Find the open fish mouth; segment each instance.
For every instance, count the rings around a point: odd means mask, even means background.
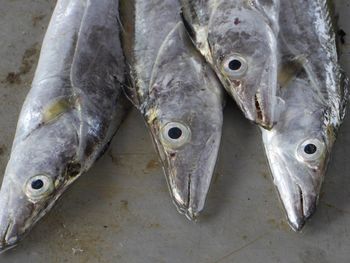
[[[254,101],[255,119],[255,123],[261,127],[267,130],[271,130],[274,126],[276,124],[275,117],[274,115],[273,117],[273,111],[269,111],[268,112],[267,107],[269,107],[269,104],[265,102],[264,104],[264,101],[259,90],[258,90],[254,96]]]

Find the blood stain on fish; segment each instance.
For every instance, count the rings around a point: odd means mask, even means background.
[[[237,25],[241,23],[241,22],[238,17],[236,19],[235,17],[234,24]]]

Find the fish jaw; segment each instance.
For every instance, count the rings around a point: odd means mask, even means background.
[[[192,136],[191,140],[194,140],[181,148],[175,149],[169,147],[165,145],[156,129],[151,129],[151,134],[157,150],[162,162],[165,175],[173,202],[180,213],[185,215],[190,220],[196,220],[204,208],[207,195],[210,185],[216,162],[221,139],[221,124],[217,125],[213,124],[210,134],[203,143],[196,143]],[[222,118],[219,113],[218,120]]]
[[[279,104],[281,100],[276,96],[274,87],[276,86],[275,75],[273,74],[264,74],[265,80],[260,81],[260,88],[254,89],[250,89],[248,84],[245,88],[244,86],[245,84],[238,80],[233,80],[227,79],[222,81],[229,87],[229,94],[233,97],[243,113],[247,119],[263,128],[267,130],[271,130],[278,121],[278,110],[281,106]],[[255,86],[250,86],[253,88]]]
[[[295,231],[301,231],[307,220],[312,216],[315,211],[316,205],[317,195],[316,191],[311,189],[308,191],[302,191],[302,187],[296,183],[293,179],[292,174],[288,173],[287,169],[284,169],[280,166],[276,166],[275,158],[270,156],[269,162],[275,164],[271,168],[275,185],[278,193],[286,214],[290,227]]]
[[[0,219],[0,254],[8,250],[17,245],[17,244],[23,237],[26,231],[24,230],[25,222],[32,210],[33,204],[27,201],[21,189],[12,181],[10,181],[5,178],[4,182],[1,188],[0,195],[0,212],[1,210]]]
[[[289,224],[294,231],[301,231],[307,220],[315,213],[323,180],[325,176],[329,155],[327,151],[324,154],[320,159],[317,165],[314,166],[310,166],[299,160],[295,152],[286,152],[289,146],[288,144],[281,144],[279,145],[272,141],[273,136],[270,136],[273,131],[267,131],[262,129],[266,155],[269,163],[274,183],[285,211]]]
[[[43,217],[49,212],[56,203],[56,202],[69,186],[72,183],[80,176],[77,176],[73,179],[68,181],[62,182],[59,187],[52,194],[41,200],[35,201],[28,198],[21,187],[15,181],[11,181],[11,176],[5,176],[0,192],[0,254],[14,247],[22,240],[23,240],[30,231],[36,224]]]

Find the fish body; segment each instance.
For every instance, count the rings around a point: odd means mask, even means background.
[[[122,21],[124,30],[123,43],[126,59],[130,67],[137,104],[145,120],[162,163],[172,198],[179,211],[191,219],[195,218],[203,209],[216,162],[221,137],[222,121],[223,93],[220,83],[211,69],[193,45],[181,20],[180,13],[180,2],[172,0],[157,0],[153,1],[140,0],[124,1],[125,6],[121,5]]]
[[[277,44],[278,30],[279,0],[255,0],[251,1],[239,0],[230,1],[226,0],[181,0],[184,20],[195,44],[201,53],[212,66],[226,90],[234,99],[247,118],[265,128],[270,129],[278,120],[277,110],[279,104],[279,100],[276,94],[277,88],[277,69],[279,58]]]
[[[37,68],[31,89],[25,100],[19,119],[10,158],[5,173],[0,194],[0,249],[3,251],[17,244],[42,217],[48,212],[68,186],[90,167],[103,152],[110,141],[121,121],[127,105],[121,99],[121,85],[124,81],[125,63],[119,37],[119,25],[116,18],[118,11],[118,1],[104,0],[95,1],[91,0],[58,0],[45,36]]]
[[[335,141],[338,130],[344,118],[348,92],[348,80],[339,66],[334,25],[331,19],[331,14],[326,0],[307,1],[297,0],[293,1],[281,0],[280,27],[281,72],[279,80],[281,85],[280,96],[284,101],[285,106],[278,123],[271,131],[262,130],[262,134],[266,152],[275,184],[284,207],[289,223],[294,230],[301,230],[306,221],[315,211],[330,155]]]

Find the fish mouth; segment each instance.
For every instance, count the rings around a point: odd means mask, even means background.
[[[12,199],[13,196],[0,196],[1,203],[0,204],[0,254],[16,246],[19,242],[25,238],[30,231],[37,223],[41,219],[50,211],[66,188],[66,184],[65,186],[59,189],[55,194],[51,195],[49,199],[44,202],[40,204],[34,204],[28,201],[24,201],[22,198],[18,198]],[[17,207],[17,210],[8,210],[12,207]],[[4,194],[3,190],[1,190],[1,194]]]
[[[193,201],[191,195],[191,175],[188,176],[187,185],[187,191],[182,191],[184,190],[179,189],[177,185],[171,182],[169,184],[170,191],[173,201],[173,202],[179,213],[184,214],[188,220],[193,221],[197,221],[197,219],[201,211],[199,211],[189,204],[193,203]]]
[[[276,177],[281,177],[281,176],[274,174],[275,182],[276,187],[279,194],[280,199],[284,208],[287,218],[289,224],[292,229],[297,232],[301,231],[308,219],[310,219],[314,213],[315,213],[318,199],[317,194],[314,187],[311,187],[306,183],[295,182],[290,174],[284,174],[283,177],[276,180]]]
[[[204,208],[215,165],[214,161],[207,158],[205,163],[200,160],[194,160],[191,162],[184,157],[177,157],[176,153],[167,154],[164,152],[159,156],[163,156],[162,160],[163,168],[170,195],[175,206],[180,214],[184,215],[191,221],[196,221]],[[213,154],[208,151],[211,158],[216,160],[217,155],[216,148]],[[158,152],[163,151],[162,146],[158,147],[157,146]],[[205,164],[200,166],[199,163]]]
[[[242,96],[234,97],[239,107],[244,114],[247,119],[258,125],[262,128],[269,131],[275,126],[276,122],[274,114],[274,110],[275,104],[263,98],[262,93],[258,90],[252,97],[248,96]],[[248,103],[249,100],[252,103]]]
[[[290,204],[286,204],[286,201],[282,202],[287,215],[288,222],[290,226],[294,231],[299,232],[302,230],[306,222],[312,217],[316,210],[317,199],[313,194],[305,195],[299,185],[297,185],[298,192],[299,196],[299,198],[297,198],[293,201],[295,205],[293,206]]]
[[[193,209],[190,205],[191,201],[191,185],[192,177],[190,173],[188,176],[184,176],[184,169],[179,170],[180,165],[175,164],[177,157],[178,159],[176,151],[168,153],[158,136],[157,129],[152,126],[149,129],[152,141],[161,161],[163,170],[168,188],[172,201],[176,208],[179,213],[185,215],[189,220],[194,221],[198,217],[198,212]]]
[[[287,159],[290,161],[285,160],[281,160],[282,156],[277,153],[271,152],[269,153],[266,147],[266,151],[274,183],[287,218],[289,224],[292,229],[297,232],[301,231],[306,223],[313,215],[315,213],[318,200],[320,181],[315,182],[312,173],[306,169],[301,172],[297,169],[293,169],[293,160]],[[321,177],[321,174],[316,174],[316,177]]]
[[[273,114],[266,111],[266,107],[263,99],[259,90],[258,90],[254,96],[254,104],[255,118],[254,122],[263,128],[267,130],[271,130],[274,126],[276,124],[272,115]]]
[[[1,228],[2,226],[2,230],[0,242],[0,254],[5,252],[5,251],[9,250],[17,245],[19,240],[19,236],[15,235],[14,226],[15,226],[12,219],[6,219],[7,223],[2,223]]]

